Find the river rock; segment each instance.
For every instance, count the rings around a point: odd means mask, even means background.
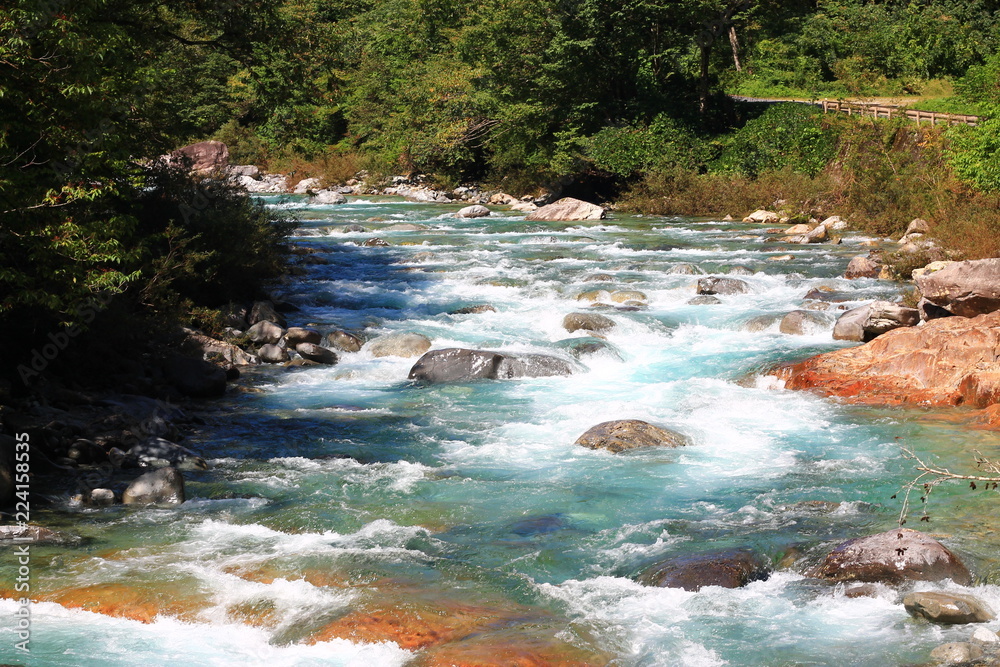
[[[225,393],[227,378],[226,371],[219,367],[202,359],[176,356],[164,363],[164,372],[167,379],[181,394],[195,398],[207,398],[220,396]]]
[[[597,302],[602,301],[608,302],[611,298],[611,293],[607,290],[588,290],[590,291],[585,291],[577,295],[576,298],[579,301]]]
[[[326,345],[338,350],[351,353],[360,351],[363,346],[363,342],[359,337],[342,330],[336,330],[329,332],[326,336]]]
[[[775,212],[760,209],[751,213],[742,220],[745,223],[777,224],[781,221],[781,217]]]
[[[804,300],[814,300],[823,301],[829,303],[841,303],[856,300],[856,294],[849,292],[844,292],[838,291],[825,287],[810,289],[803,297]]]
[[[599,220],[605,218],[605,208],[573,198],[563,198],[542,207],[528,214],[524,219],[530,221],[560,221]]]
[[[341,230],[342,233],[366,233],[370,230],[358,224],[351,224],[343,227]]]
[[[220,340],[195,332],[189,332],[184,343],[185,349],[191,353],[200,354],[204,360],[208,361],[227,368],[231,366],[243,366],[258,365],[261,361],[254,355],[246,352],[235,344]]]
[[[321,180],[318,178],[306,178],[299,181],[293,189],[293,194],[306,194],[317,188],[321,185]]]
[[[705,272],[696,265],[691,263],[679,263],[673,265],[666,270],[667,275],[703,275]]]
[[[572,375],[576,370],[573,364],[561,358],[540,354],[519,354],[517,355],[504,355],[497,367],[496,372],[497,379],[514,379]]]
[[[632,290],[622,290],[611,293],[610,298],[612,302],[619,303],[626,303],[632,301],[643,303],[648,300],[646,294],[640,291]]]
[[[326,365],[334,365],[338,363],[339,359],[335,352],[329,349],[314,343],[306,342],[301,342],[294,347],[295,351],[304,358],[313,362]]]
[[[105,507],[114,505],[117,500],[116,496],[113,490],[105,488],[94,488],[85,494],[85,501],[87,505],[98,507]]]
[[[185,500],[184,482],[180,471],[173,467],[164,467],[142,475],[137,478],[127,487],[122,496],[122,502],[127,505],[134,504],[140,505],[157,504],[182,504]]]
[[[11,542],[18,544],[30,543],[57,544],[77,541],[79,538],[61,533],[38,525],[29,525],[12,524],[0,526],[0,544]]]
[[[413,223],[397,223],[383,228],[383,231],[402,231],[406,232],[419,231],[424,231],[429,229],[427,226]]]
[[[247,334],[252,342],[258,345],[274,344],[278,343],[285,334],[285,330],[274,322],[264,320],[256,323],[247,330]]]
[[[431,340],[423,335],[415,333],[397,333],[381,336],[369,342],[365,347],[373,357],[397,356],[402,357],[416,357],[425,353],[431,346]]]
[[[713,295],[700,295],[689,299],[686,303],[689,305],[717,305],[723,302],[717,297]]]
[[[275,304],[271,301],[256,301],[251,308],[248,322],[251,326],[262,321],[269,321],[283,328],[288,325],[283,315],[277,311]]]
[[[497,312],[497,310],[494,306],[486,304],[481,304],[479,305],[467,306],[450,311],[449,314],[452,315],[480,314],[490,312]]]
[[[956,624],[983,623],[994,619],[995,615],[979,600],[971,596],[952,593],[928,592],[914,592],[905,596],[903,600],[904,607],[909,614],[917,618],[924,618],[932,622],[940,624]]]
[[[682,435],[673,431],[661,428],[641,420],[629,419],[604,422],[590,428],[576,440],[575,444],[592,449],[604,449],[613,453],[617,453],[634,449],[650,447],[679,447],[687,444],[687,439]]]
[[[603,273],[599,273],[595,274],[592,274],[583,278],[583,282],[614,282],[615,278],[611,274]]]
[[[160,437],[152,437],[130,448],[121,462],[120,467],[140,467],[159,468],[171,466],[183,470],[206,470],[210,468],[205,460],[195,452],[187,448]]]
[[[699,279],[697,285],[697,293],[713,295],[719,294],[726,295],[746,293],[750,291],[749,285],[744,281],[735,278],[713,277]]]
[[[653,564],[640,573],[638,580],[642,585],[666,588],[680,588],[690,591],[697,591],[706,586],[719,586],[725,588],[739,588],[755,581],[762,581],[769,578],[771,571],[770,564],[750,549],[728,549],[693,555],[675,557]]]
[[[427,383],[465,382],[467,381],[497,378],[497,368],[503,358],[501,354],[494,352],[460,348],[446,348],[425,353],[413,366],[408,375],[409,379]]]
[[[810,575],[833,581],[859,581],[895,584],[913,580],[934,581],[949,579],[960,585],[971,584],[971,575],[963,563],[947,548],[929,535],[911,529],[897,528],[875,535],[849,540],[838,545]]]
[[[847,229],[848,223],[839,216],[830,216],[823,220],[820,224],[829,230],[840,231]]]
[[[789,235],[803,235],[813,230],[817,226],[813,224],[801,223],[792,226],[784,230],[784,234]]]
[[[563,328],[572,333],[579,330],[598,332],[608,331],[616,327],[616,323],[608,317],[594,313],[570,313],[565,316],[563,320]]]
[[[610,343],[603,339],[592,337],[584,337],[580,338],[571,338],[558,341],[557,345],[564,349],[572,356],[577,359],[590,356],[606,356],[618,361],[623,361],[624,359],[620,351]]]
[[[971,640],[979,644],[994,646],[1000,643],[1000,635],[984,627],[979,626],[972,632]]]
[[[336,205],[345,204],[347,201],[346,197],[341,193],[333,190],[319,190],[310,200],[310,204],[321,205]]]
[[[833,333],[833,339],[863,342],[868,342],[878,336],[898,328],[915,326],[919,323],[920,317],[918,310],[887,301],[876,301],[867,305],[847,311],[837,320]]]
[[[489,217],[491,214],[490,210],[485,206],[481,205],[471,205],[473,206],[468,206],[461,209],[456,213],[456,217],[469,219],[476,218]]]
[[[269,343],[262,346],[258,349],[258,355],[261,360],[266,363],[286,363],[290,358],[287,349],[275,344]]]
[[[824,394],[842,397],[852,402],[888,405],[909,403],[945,406],[963,405],[981,408],[1000,402],[1000,371],[996,370],[995,360],[1000,357],[1000,312],[971,318],[953,317],[932,320],[919,327],[906,327],[890,331],[863,345],[821,354],[801,362],[779,366],[770,373],[783,380],[788,389],[815,389]]]
[[[755,272],[749,268],[745,266],[739,265],[735,265],[729,268],[725,271],[729,275],[735,275],[752,276]]]
[[[538,205],[530,201],[517,201],[510,205],[510,210],[519,212],[530,213],[539,209]]]
[[[782,320],[784,316],[779,314],[766,314],[751,318],[742,325],[742,330],[750,332],[760,332],[765,331],[771,328]]]
[[[904,234],[904,236],[908,236],[911,234],[929,234],[931,230],[930,223],[920,218],[914,218],[908,225]]]
[[[983,658],[984,652],[980,647],[970,643],[962,642],[955,642],[941,645],[937,647],[930,652],[930,657],[938,662],[938,664],[962,664],[971,662]]]
[[[844,277],[848,279],[865,278],[878,278],[882,267],[881,264],[875,261],[868,256],[861,255],[851,259],[845,271]]]
[[[915,278],[918,290],[927,301],[955,315],[966,317],[973,317],[1000,309],[1000,257],[973,261],[954,262],[937,271],[924,273]]]
[[[229,157],[228,147],[224,143],[217,141],[203,141],[183,147],[174,151],[170,155],[173,160],[189,162],[191,171],[203,173],[208,173],[220,170],[225,170],[228,165]]]
[[[931,262],[923,267],[912,270],[911,277],[915,280],[919,277],[936,272],[954,263],[955,261],[945,260]]]
[[[779,327],[780,333],[795,335],[810,335],[822,332],[828,328],[829,324],[829,320],[821,314],[814,311],[806,310],[795,310],[785,315],[781,320]]]
[[[366,247],[388,247],[391,245],[386,241],[378,237],[374,237],[368,239],[361,243],[361,246]]]
[[[310,343],[318,345],[322,342],[322,335],[316,329],[305,327],[290,327],[287,331],[284,336],[287,346],[294,349],[299,343]]]
[[[489,196],[488,203],[494,205],[509,205],[518,201],[514,196],[501,192],[497,192]]]

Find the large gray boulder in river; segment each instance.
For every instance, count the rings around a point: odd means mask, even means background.
[[[750,549],[729,549],[693,555],[670,558],[647,567],[639,576],[638,580],[642,585],[671,588],[680,588],[690,591],[697,591],[706,586],[719,586],[725,588],[740,588],[754,581],[762,581],[769,578],[771,571],[770,564]]]
[[[849,540],[838,545],[810,575],[833,581],[858,581],[896,584],[911,580],[936,581],[950,579],[961,585],[967,585],[972,582],[969,570],[950,550],[929,535],[911,529],[897,528],[875,535]]]
[[[418,382],[431,383],[464,382],[477,380],[530,378],[572,374],[575,370],[573,364],[557,357],[535,354],[510,355],[489,351],[457,348],[428,351],[410,369],[409,378]]]
[[[563,325],[567,332],[572,333],[579,330],[583,330],[597,332],[604,332],[616,328],[616,323],[608,317],[599,314],[591,313],[571,313],[564,316]]]
[[[954,593],[946,593],[925,591],[911,593],[905,596],[903,600],[904,607],[909,614],[918,618],[924,618],[932,622],[942,624],[963,624],[988,622],[995,618],[995,614],[981,601],[971,596]]]
[[[630,419],[604,422],[593,426],[577,439],[575,444],[592,449],[604,449],[614,453],[646,447],[675,447],[687,445],[687,440],[684,436],[673,431],[661,428],[641,420]]]
[[[185,500],[185,494],[183,478],[180,472],[174,467],[165,467],[142,475],[134,480],[126,489],[122,497],[122,502],[127,505],[132,504],[144,505],[149,504],[182,504]]]
[[[954,262],[939,270],[915,275],[915,281],[923,299],[953,315],[971,317],[992,312],[1000,309],[1000,257],[982,260]]]

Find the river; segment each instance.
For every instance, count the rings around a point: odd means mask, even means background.
[[[406,380],[414,359],[343,353],[337,366],[288,369],[271,365],[250,371],[185,444],[201,452],[213,469],[186,475],[188,501],[176,509],[74,508],[62,499],[42,517],[84,538],[77,547],[35,547],[32,576],[49,590],[70,589],[132,605],[128,619],[40,602],[33,604],[31,665],[378,665],[476,663],[658,665],[897,665],[922,663],[937,644],[968,639],[969,627],[939,627],[908,617],[894,588],[878,587],[874,596],[856,598],[802,573],[839,541],[894,527],[901,506],[891,497],[914,473],[900,443],[957,468],[996,447],[995,435],[962,427],[959,412],[858,407],[779,387],[760,372],[778,363],[849,345],[830,337],[838,309],[901,294],[899,283],[841,277],[849,258],[867,250],[851,232],[841,245],[786,246],[769,239],[761,225],[705,219],[615,215],[592,223],[532,223],[496,210],[488,219],[456,220],[457,206],[360,197],[338,206],[312,206],[294,198],[268,201],[301,217],[296,243],[317,249],[321,260],[281,289],[299,307],[291,323],[378,333],[417,332],[432,338],[434,347],[467,347],[568,356],[563,316],[590,308],[575,296],[594,289],[641,291],[649,307],[600,310],[618,324],[607,336],[609,350],[582,358],[580,372],[567,377],[420,386]],[[1000,611],[997,571],[996,497],[955,487],[935,490],[929,524],[920,524],[963,557],[978,579],[969,591]],[[731,547],[754,549],[777,566],[770,578],[739,589],[708,587],[696,592],[640,586],[633,577],[655,559]],[[689,446],[613,454],[573,445],[581,434],[599,421],[643,419],[686,435]],[[805,293],[827,289],[849,300],[816,306],[827,322],[804,336],[779,333],[777,321],[751,332],[748,319],[803,308]],[[689,305],[699,276],[677,272],[683,263],[717,276],[745,266],[750,290],[712,305]],[[0,661],[20,663],[7,622],[0,629]],[[459,307],[489,303],[496,311],[450,316]],[[401,640],[389,641],[377,629],[394,623]],[[384,229],[401,222],[426,227],[411,232]],[[17,604],[3,599],[0,611],[9,620]],[[390,247],[359,246],[376,234]],[[347,224],[363,224],[367,232],[341,232]],[[134,619],[137,606],[148,610],[147,623]],[[602,272],[613,281],[587,281]]]

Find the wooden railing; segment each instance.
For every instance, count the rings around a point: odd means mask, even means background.
[[[823,100],[815,103],[823,108],[824,113],[844,113],[849,115],[870,116],[881,118],[905,117],[915,122],[929,121],[933,125],[941,124],[954,125],[964,125],[976,126],[980,120],[979,116],[941,113],[899,108],[898,106]]]

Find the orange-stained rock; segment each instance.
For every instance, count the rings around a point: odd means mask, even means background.
[[[105,583],[65,589],[38,595],[35,601],[50,601],[72,609],[77,608],[114,617],[126,618],[150,624],[159,614],[191,621],[195,620],[197,614],[212,604],[203,597],[178,595],[174,590],[155,590],[119,583]]]
[[[609,664],[613,656],[575,646],[555,637],[557,629],[552,627],[520,628],[475,636],[428,650],[414,661],[415,667],[493,667],[500,665],[515,667],[595,667]]]
[[[986,408],[977,415],[973,421],[972,425],[977,428],[989,430],[1000,430],[1000,404],[994,404]]]
[[[514,611],[500,608],[442,601],[431,603],[424,601],[391,600],[386,604],[381,604],[351,612],[324,627],[307,641],[311,644],[338,638],[371,643],[391,641],[408,650],[416,650],[449,642],[486,629],[492,625],[510,623],[516,615]]]
[[[920,404],[946,406],[963,405],[982,408],[1000,402],[1000,369],[996,362],[1000,355],[1000,311],[972,318],[952,317],[933,320],[920,327],[903,328],[888,332],[866,344],[822,354],[801,362],[779,366],[770,373],[783,380],[789,389],[815,389],[827,395],[842,397],[853,402],[876,404]]]

